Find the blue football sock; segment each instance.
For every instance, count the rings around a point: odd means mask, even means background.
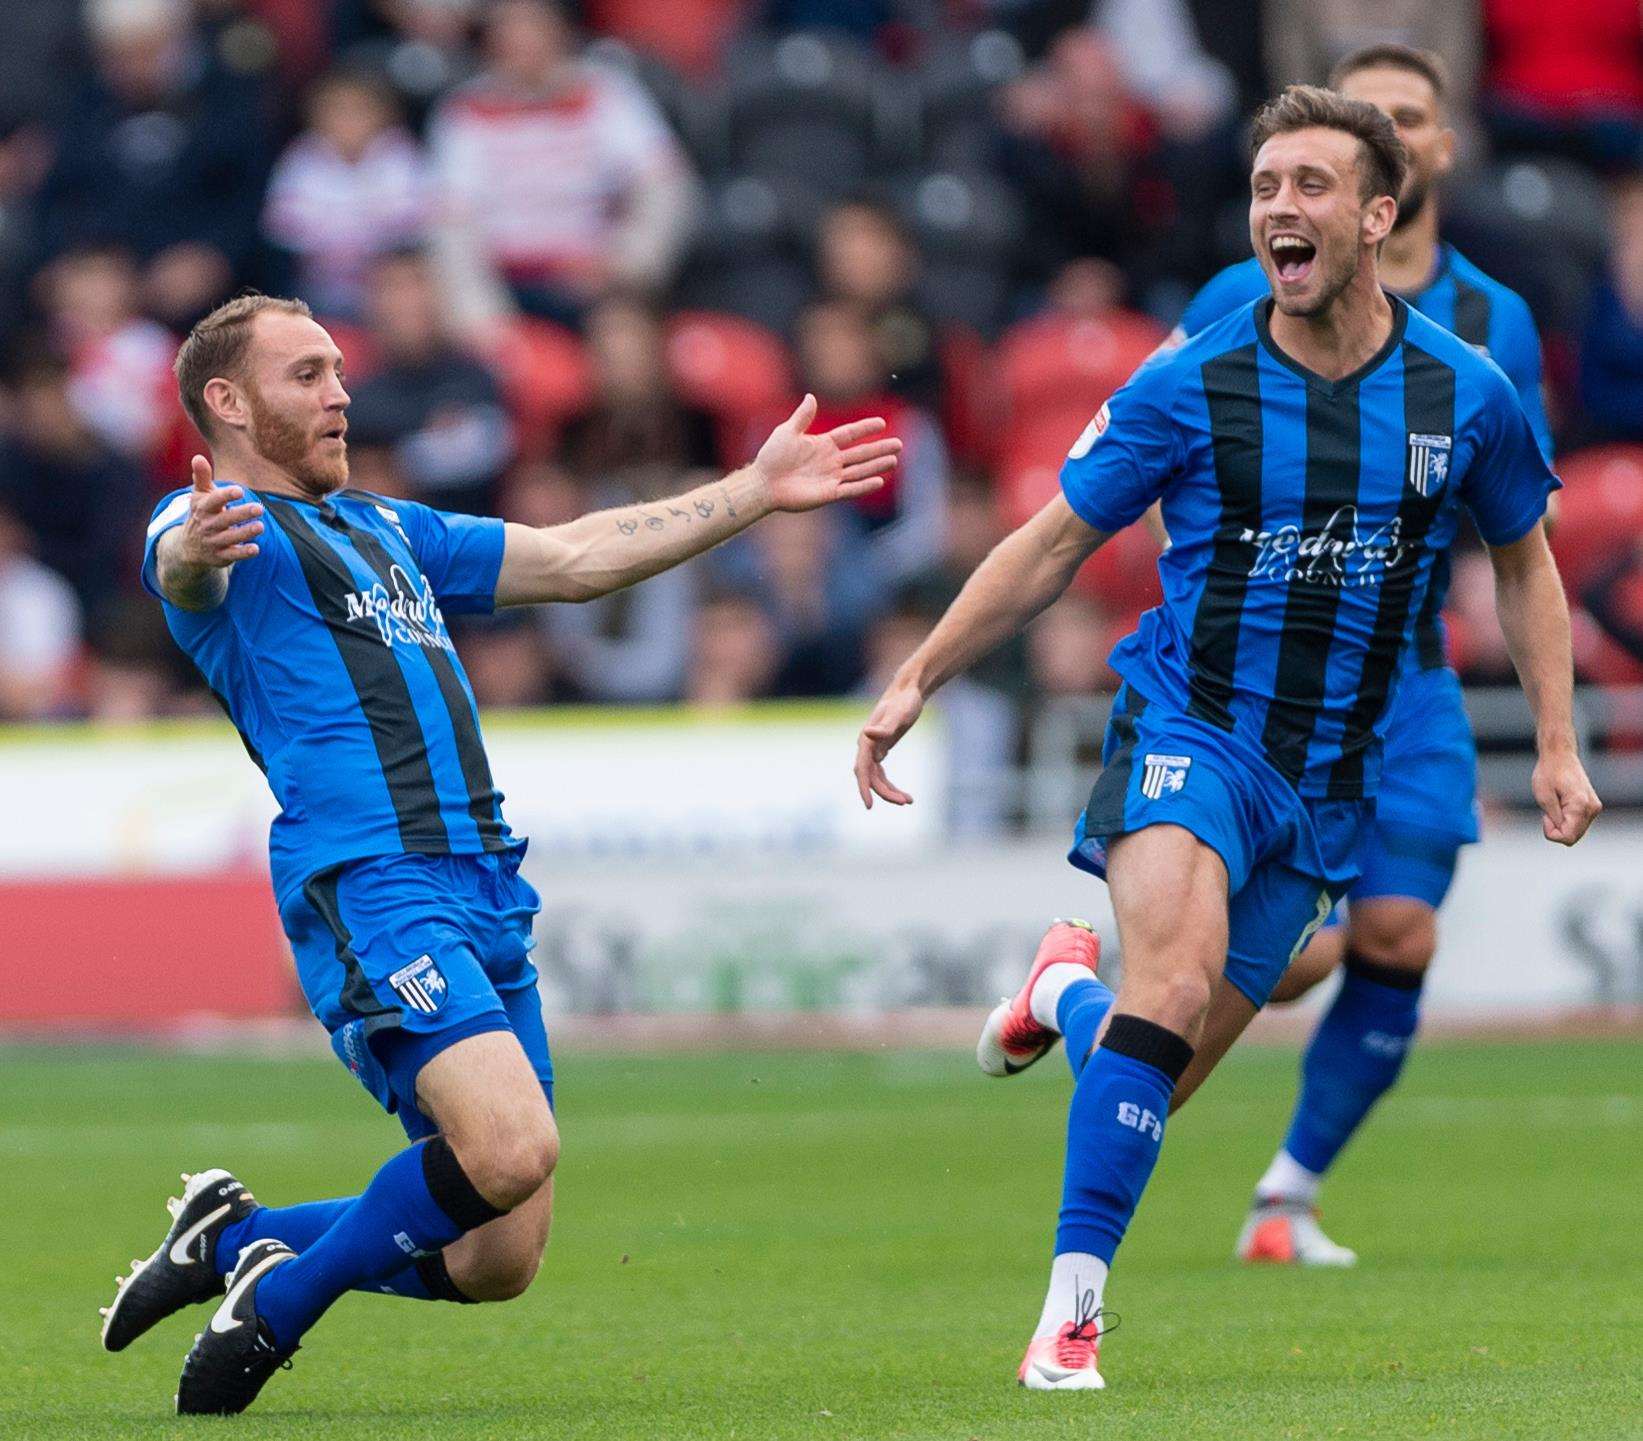
[[[1068,983],[1057,1003],[1057,1025],[1064,1039],[1064,1049],[1075,1080],[1079,1077],[1094,1045],[1096,1032],[1114,1002],[1114,993],[1097,977]]]
[[[1320,1174],[1328,1169],[1380,1097],[1394,1084],[1401,1070],[1418,1023],[1421,975],[1369,964],[1349,955],[1344,965],[1341,985],[1303,1057],[1301,1089],[1284,1148],[1305,1169]]]
[[[217,1241],[214,1257],[215,1268],[220,1275],[227,1276],[237,1263],[240,1250],[257,1240],[275,1237],[300,1254],[317,1241],[358,1198],[348,1197],[280,1207],[258,1206],[250,1215],[225,1227]]]
[[[363,1193],[296,1260],[277,1266],[258,1283],[255,1306],[282,1350],[292,1348],[332,1302],[349,1289],[375,1289],[407,1268],[409,1257],[438,1252],[462,1234],[502,1214],[476,1191],[442,1135],[425,1142],[408,1148],[386,1161]]]
[[[1110,1264],[1157,1160],[1173,1089],[1194,1051],[1181,1036],[1138,1016],[1115,1014],[1104,1038],[1079,1075],[1069,1113],[1066,1168],[1055,1254],[1087,1252]]]
[[[310,1248],[358,1198],[349,1197],[278,1207],[259,1206],[250,1215],[225,1227],[218,1240],[214,1258],[215,1269],[224,1276],[231,1272],[243,1247],[263,1238],[277,1238],[300,1254]],[[409,1265],[394,1275],[361,1288],[369,1291],[422,1300],[461,1298],[431,1291],[421,1263]]]

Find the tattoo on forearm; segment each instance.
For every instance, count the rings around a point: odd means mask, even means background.
[[[725,504],[728,516],[732,519],[736,519],[738,514],[733,502],[727,489],[722,487],[720,494]]]
[[[699,499],[694,502],[697,514],[704,519],[710,518],[714,512],[715,506],[711,500]]]
[[[638,528],[638,521],[624,518],[618,518],[616,522],[617,527],[622,534],[628,536],[635,534]]]

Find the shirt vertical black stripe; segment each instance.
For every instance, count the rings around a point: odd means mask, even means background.
[[[1422,576],[1427,536],[1454,479],[1453,475],[1430,495],[1422,496],[1407,482],[1407,456],[1401,457],[1405,479],[1398,514],[1401,556],[1383,576],[1372,635],[1367,649],[1356,696],[1345,721],[1340,756],[1332,770],[1329,792],[1332,796],[1360,795],[1363,787],[1365,750],[1372,742],[1373,727],[1384,711],[1401,658],[1402,640],[1414,594]],[[1404,373],[1404,429],[1410,434],[1453,435],[1455,426],[1455,372],[1451,366],[1406,342],[1403,347]],[[1435,564],[1448,562],[1446,552],[1434,557],[1434,567],[1425,570],[1429,588],[1436,576]]]
[[[1321,537],[1316,554],[1297,553],[1293,563],[1303,574],[1289,583],[1273,691],[1262,735],[1263,748],[1277,769],[1292,781],[1301,779],[1326,693],[1329,658],[1335,639],[1344,567],[1333,547],[1352,530],[1339,513],[1357,504],[1360,469],[1360,399],[1356,384],[1329,390],[1309,383],[1306,393],[1306,468],[1301,533],[1304,538]]]
[[[1462,281],[1457,277],[1454,281],[1455,294],[1453,332],[1461,339],[1472,346],[1488,350],[1492,317],[1492,299],[1486,291]]]
[[[1200,369],[1210,422],[1213,455],[1221,508],[1204,584],[1195,613],[1189,653],[1189,713],[1226,731],[1233,728],[1231,704],[1241,621],[1250,572],[1258,555],[1255,537],[1261,527],[1263,430],[1256,344],[1252,344],[1208,360]]]
[[[450,719],[468,799],[468,812],[477,826],[485,851],[500,851],[508,847],[501,829],[497,794],[472,705],[449,654],[441,648],[425,646],[421,648],[431,668]],[[326,522],[347,536],[368,566],[375,572],[391,596],[397,591],[392,578],[393,559],[375,536],[337,514]]]
[[[264,502],[292,542],[320,616],[331,632],[368,725],[397,820],[401,843],[407,851],[449,853],[451,849],[422,732],[407,681],[390,646],[382,641],[372,621],[367,628],[349,621],[346,598],[356,590],[356,581],[340,556],[318,536],[304,516],[290,501],[264,494]]]

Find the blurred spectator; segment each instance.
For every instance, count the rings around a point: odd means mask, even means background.
[[[294,257],[293,290],[324,317],[357,321],[363,312],[366,271],[370,258],[417,242],[426,223],[430,194],[422,152],[399,121],[392,93],[380,79],[364,73],[335,71],[314,84],[307,103],[308,129],[291,143],[273,168],[262,224],[267,239]]]
[[[413,498],[442,508],[489,514],[497,507],[497,482],[512,457],[513,435],[497,381],[485,366],[458,347],[449,334],[429,261],[417,252],[405,252],[380,258],[370,269],[367,303],[371,334],[381,362],[378,370],[355,388],[348,416],[351,436],[361,446],[390,446]]]
[[[0,91],[9,114],[17,119],[26,116],[38,120],[56,120],[69,96],[62,78],[72,72],[80,46],[82,0],[31,0],[3,7],[3,42],[0,46]]]
[[[781,657],[774,624],[758,601],[746,593],[730,590],[711,596],[697,611],[692,624],[685,698],[689,705],[705,707],[737,706],[771,695]]]
[[[1157,137],[1143,106],[1129,93],[1110,45],[1096,31],[1081,27],[1065,32],[1055,41],[1045,59],[1000,93],[1004,138],[1001,169],[1015,179],[1028,213],[1030,238],[1026,260],[1033,278],[1042,281],[1072,258],[1094,255],[1119,263],[1134,286],[1143,287],[1159,268],[1153,249],[1174,218],[1163,201],[1151,165]]]
[[[888,421],[887,433],[900,437],[905,447],[898,466],[883,487],[849,503],[869,539],[867,552],[878,583],[888,590],[935,562],[941,552],[947,500],[948,460],[943,434],[931,416],[893,395],[868,315],[859,306],[839,301],[819,301],[808,307],[798,322],[797,349],[802,381],[818,398],[818,412],[811,428],[819,433],[866,416],[881,415]]]
[[[1010,795],[1010,772],[1018,731],[1015,707],[1009,698],[977,680],[974,669],[945,683],[934,705],[942,723],[951,809],[946,820],[948,834],[971,836],[996,834],[1003,826]],[[867,635],[867,673],[856,694],[870,704],[889,686],[899,668],[926,637],[942,613],[925,594],[915,591],[902,594],[887,612],[874,621]]]
[[[139,273],[131,256],[119,248],[74,249],[57,258],[39,277],[39,287],[55,345],[70,363],[69,395],[77,411],[108,446],[135,458],[150,460],[176,415],[179,405],[172,363],[178,343],[168,332],[139,313]]]
[[[483,330],[514,304],[532,314],[574,323],[593,300],[613,285],[661,286],[668,280],[683,249],[696,205],[696,188],[688,163],[652,100],[628,78],[580,59],[569,23],[554,0],[495,0],[485,14],[486,71],[439,107],[430,135],[441,199],[439,249],[450,292],[464,325]]]
[[[1633,178],[1617,186],[1613,206],[1613,246],[1609,273],[1597,281],[1589,304],[1581,357],[1581,391],[1586,420],[1595,438],[1643,440],[1643,180]]]
[[[27,553],[25,530],[15,516],[0,508],[0,610],[7,622],[0,630],[0,720],[40,720],[63,712],[68,700],[74,664],[79,651],[81,610],[72,587],[60,576]]]
[[[1369,6],[1358,0],[1265,0],[1263,27],[1267,64],[1274,90],[1293,83],[1324,85],[1336,64],[1351,52],[1376,44],[1394,43],[1432,51],[1445,58],[1451,81],[1447,91],[1452,123],[1462,122],[1473,105],[1478,86],[1478,66],[1485,49],[1476,0],[1380,0]]]
[[[636,499],[648,499],[676,493],[690,483],[685,471],[718,467],[716,427],[710,414],[679,399],[668,371],[662,313],[639,294],[615,292],[596,304],[587,317],[586,338],[593,372],[594,398],[587,408],[567,421],[562,434],[562,456],[571,469],[586,480],[613,484],[631,491]]]
[[[933,412],[942,402],[942,378],[935,327],[914,296],[921,261],[912,236],[888,207],[863,198],[837,204],[822,217],[818,233],[817,268],[824,296],[853,303],[870,319],[890,391]]]
[[[89,719],[110,722],[130,722],[171,713],[187,705],[202,687],[201,678],[177,647],[168,630],[163,611],[147,595],[123,595],[103,605],[89,628],[83,691],[84,710]]]
[[[528,612],[512,611],[484,618],[465,617],[453,627],[453,638],[480,707],[519,707],[537,705],[565,697],[555,693],[552,666],[540,627]]]
[[[88,0],[85,19],[94,47],[95,69],[59,127],[56,158],[42,195],[46,243],[55,251],[75,244],[115,242],[132,249],[145,265],[146,309],[180,329],[230,291],[235,279],[251,275],[268,146],[261,89],[252,76],[230,71],[200,39],[185,0]]]
[[[1110,618],[1091,598],[1076,591],[1063,595],[1028,628],[1027,641],[1032,692],[1037,698],[1083,697],[1116,689],[1117,679],[1106,662],[1113,640]]]
[[[852,35],[871,45],[895,18],[900,7],[889,0],[763,0],[764,22],[773,32],[827,30]]]
[[[41,259],[41,240],[36,213],[36,196],[49,164],[49,146],[43,131],[18,114],[0,115],[0,348],[9,353],[26,321],[30,274]]]
[[[1096,0],[1091,11],[1092,24],[1112,48],[1129,88],[1150,106],[1167,136],[1188,140],[1200,138],[1234,118],[1237,92],[1230,70],[1203,50],[1192,14],[1184,0]]]
[[[1633,0],[1584,0],[1572,6],[1548,6],[1540,0],[1484,0],[1489,56],[1487,118],[1494,141],[1503,150],[1548,152],[1619,173],[1634,173],[1643,166],[1643,9]]]
[[[800,513],[775,513],[712,555],[720,579],[733,588],[756,598],[774,622],[782,660],[774,681],[774,694],[786,696],[838,695],[856,686],[862,673],[864,629],[882,601],[884,589],[864,555],[860,538],[836,506]]]
[[[35,556],[70,581],[85,611],[93,615],[105,600],[135,579],[135,561],[129,555],[140,544],[147,499],[143,477],[132,463],[107,448],[83,419],[70,398],[68,367],[54,356],[26,356],[16,380],[14,414],[8,433],[0,443],[0,500],[32,537]]]
[[[471,78],[477,69],[472,42],[483,0],[335,0],[333,29],[339,54],[351,65],[382,74],[394,88],[419,131],[432,105],[449,90]]]
[[[938,616],[953,602],[970,576],[1007,532],[991,487],[983,476],[961,473],[954,475],[949,491],[943,552],[935,564],[913,577],[903,592],[903,605],[918,605],[927,615]],[[972,666],[968,674],[977,682],[1014,696],[1022,693],[1026,686],[1026,641],[1019,634],[1007,640]]]
[[[1451,663],[1467,682],[1502,685],[1516,684],[1516,675],[1494,605],[1494,571],[1486,555],[1475,549],[1454,556],[1450,590],[1444,616],[1448,633]]]

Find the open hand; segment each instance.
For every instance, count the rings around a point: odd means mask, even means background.
[[[1559,750],[1543,756],[1537,761],[1532,778],[1532,792],[1543,814],[1543,832],[1547,839],[1570,847],[1583,836],[1603,808],[1577,755],[1571,750]]]
[[[914,685],[898,680],[880,698],[859,735],[854,771],[860,795],[866,808],[871,809],[874,794],[896,805],[911,805],[913,797],[890,782],[881,763],[890,750],[919,718],[924,702],[923,694]]]
[[[225,568],[260,553],[255,538],[263,532],[263,506],[257,502],[234,504],[245,496],[242,488],[235,485],[220,487],[214,485],[211,465],[204,455],[194,455],[192,462],[192,482],[188,517],[181,527],[175,557],[181,564],[210,569]]]
[[[864,418],[817,436],[806,433],[818,410],[815,395],[807,394],[791,417],[776,428],[761,447],[752,465],[764,481],[774,510],[801,511],[876,491],[897,463],[903,442],[895,437],[869,440],[887,427],[883,417]]]

